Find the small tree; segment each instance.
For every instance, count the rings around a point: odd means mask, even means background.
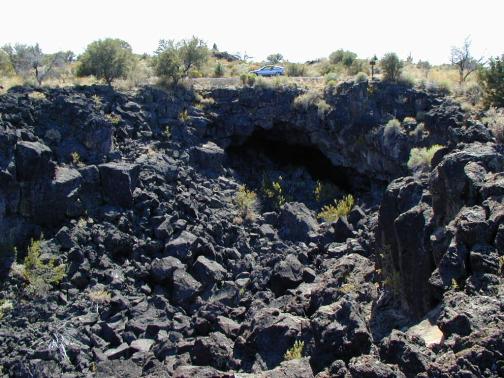
[[[371,78],[373,81],[374,77],[374,74],[375,66],[378,60],[377,56],[375,55],[370,59],[369,63],[371,67]]]
[[[456,66],[459,74],[459,84],[462,84],[472,72],[476,71],[480,66],[483,58],[476,60],[471,54],[470,50],[471,42],[468,36],[461,47],[452,47],[451,54],[451,61],[452,65]]]
[[[192,69],[199,69],[208,60],[208,50],[205,43],[194,36],[191,40],[184,40],[177,43],[173,40],[160,40],[158,49],[156,50],[153,62],[156,75],[163,79],[170,79],[175,84],[182,78],[187,76]]]
[[[482,68],[479,72],[479,81],[484,91],[484,101],[486,106],[504,107],[504,54],[501,57],[491,58],[488,65],[488,68]]]
[[[33,75],[38,84],[41,85],[44,80],[49,77],[55,75],[56,68],[63,66],[65,64],[62,53],[48,54],[44,54],[38,44],[32,46],[20,44],[16,44],[15,46],[7,45],[2,48],[2,49],[8,56],[12,66],[17,74],[23,77],[27,77]]]
[[[208,49],[204,41],[193,36],[190,40],[183,40],[179,43],[178,50],[179,55],[181,60],[183,64],[183,72],[186,76],[192,68],[200,69],[204,63],[208,60]]]
[[[83,76],[94,75],[96,78],[105,80],[109,86],[115,78],[126,78],[133,61],[133,54],[130,45],[124,40],[107,38],[109,39],[95,41],[88,45],[85,51],[79,60],[80,64],[77,70],[77,76]]]
[[[380,66],[383,71],[383,79],[385,80],[396,81],[400,76],[403,66],[403,64],[395,53],[386,53],[380,62]]]
[[[271,54],[267,57],[267,61],[271,64],[276,64],[280,63],[283,59],[283,55],[279,53],[274,53],[276,54]]]
[[[347,67],[348,69],[357,58],[357,54],[353,53],[353,52],[341,49],[340,49],[330,54],[329,59],[329,61],[333,64],[340,64],[340,63]]]
[[[430,70],[431,68],[431,64],[427,61],[418,60],[417,67],[418,68],[424,72],[425,78],[427,78]]]
[[[3,76],[9,76],[15,72],[10,59],[6,52],[1,49],[0,50],[0,75]]]

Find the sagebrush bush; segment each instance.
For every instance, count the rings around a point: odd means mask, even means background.
[[[369,81],[368,80],[368,76],[367,74],[363,72],[359,72],[355,77],[355,82],[360,83]]]
[[[490,130],[496,139],[498,143],[504,143],[504,109],[498,109],[494,107],[490,107],[485,113],[485,117],[482,118],[482,122],[487,125]]]
[[[403,66],[403,64],[395,53],[386,53],[380,62],[380,67],[383,73],[383,80],[397,81],[400,77]]]
[[[292,63],[288,63],[286,67],[286,72],[287,76],[292,77],[301,77],[306,75],[306,67],[304,64]]]
[[[410,152],[410,156],[407,164],[408,168],[414,171],[419,170],[428,170],[430,167],[431,161],[435,153],[439,150],[445,146],[439,145],[434,145],[428,148],[422,147],[424,148],[412,148]]]
[[[340,75],[334,72],[330,72],[325,75],[324,78],[326,85],[335,84],[339,81]]]
[[[321,212],[318,213],[317,217],[324,220],[326,222],[334,222],[338,220],[342,216],[347,216],[353,208],[355,201],[354,197],[350,194],[338,201],[334,200],[334,205],[327,205],[322,208]]]
[[[256,75],[248,73],[243,73],[245,74],[240,75],[240,79],[243,85],[253,86],[255,82],[256,78]]]

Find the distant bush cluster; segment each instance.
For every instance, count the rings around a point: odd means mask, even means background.
[[[467,37],[461,46],[451,48],[449,64],[435,66],[424,60],[419,60],[415,64],[411,55],[403,60],[394,52],[384,54],[380,59],[376,56],[364,59],[351,50],[336,49],[328,57],[302,63],[291,62],[279,52],[271,54],[262,62],[252,62],[250,56],[241,53],[233,54],[219,50],[216,44],[209,50],[205,41],[195,36],[184,40],[160,40],[157,50],[152,54],[134,54],[131,47],[125,40],[109,38],[92,42],[79,57],[70,51],[59,51],[51,54],[43,52],[39,45],[10,44],[0,47],[0,90],[4,91],[15,85],[21,84],[57,86],[92,84],[103,82],[121,89],[129,89],[157,81],[163,85],[175,85],[187,78],[215,78],[230,77],[239,78],[244,86],[254,86],[264,88],[292,85],[298,81],[285,82],[279,79],[263,79],[252,76],[249,72],[266,64],[284,65],[287,77],[323,77],[327,87],[336,87],[340,81],[351,79],[358,83],[364,83],[376,79],[395,82],[444,95],[451,95],[460,101],[467,110],[484,107],[504,107],[504,56],[491,58],[487,62],[473,56],[471,52],[471,42]],[[324,116],[324,108],[319,113]]]

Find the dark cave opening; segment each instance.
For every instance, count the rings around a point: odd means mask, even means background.
[[[307,182],[328,182],[340,189],[341,193],[351,193],[363,199],[370,204],[375,202],[373,193],[381,193],[386,184],[375,180],[358,172],[351,167],[336,166],[315,146],[311,144],[306,134],[297,131],[291,128],[287,129],[284,125],[276,126],[269,130],[258,128],[249,136],[245,138],[237,138],[226,151],[230,159],[230,165],[243,179],[251,187],[259,187],[263,172],[268,171],[273,171],[279,175],[290,175],[291,179],[285,185],[298,186],[304,185],[308,187]],[[303,198],[294,198],[304,202]]]

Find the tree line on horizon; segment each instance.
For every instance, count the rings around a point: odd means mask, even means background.
[[[67,72],[69,66],[73,67],[71,74],[81,77],[92,76],[110,85],[117,79],[126,78],[142,61],[162,83],[169,85],[177,84],[182,78],[203,76],[201,70],[211,57],[217,60],[209,76],[222,78],[225,74],[225,62],[239,61],[246,62],[248,57],[242,57],[219,51],[215,43],[211,50],[201,38],[193,37],[179,41],[171,40],[160,40],[158,47],[152,55],[135,55],[127,41],[110,38],[95,41],[89,44],[84,52],[78,57],[71,51],[62,51],[51,54],[44,53],[38,44],[32,46],[22,44],[6,45],[0,48],[0,77],[14,75],[27,79],[31,78],[39,86],[48,79],[57,78]],[[415,64],[410,56],[404,62],[393,52],[385,54],[380,60],[375,56],[369,59],[361,59],[352,51],[340,49],[330,54],[328,58],[302,63],[288,63],[280,53],[270,54],[265,63],[274,64],[286,63],[287,76],[305,76],[309,67],[316,65],[318,73],[324,76],[335,75],[370,75],[372,80],[376,73],[380,73],[382,80],[398,81],[403,77],[402,72],[405,65],[411,65],[427,75],[433,67],[429,62],[420,60]],[[478,85],[485,94],[485,105],[504,106],[504,56],[491,58],[487,61],[473,56],[471,52],[471,41],[467,38],[461,46],[451,48],[449,68],[457,72],[459,86],[463,85],[470,76],[477,76]]]

